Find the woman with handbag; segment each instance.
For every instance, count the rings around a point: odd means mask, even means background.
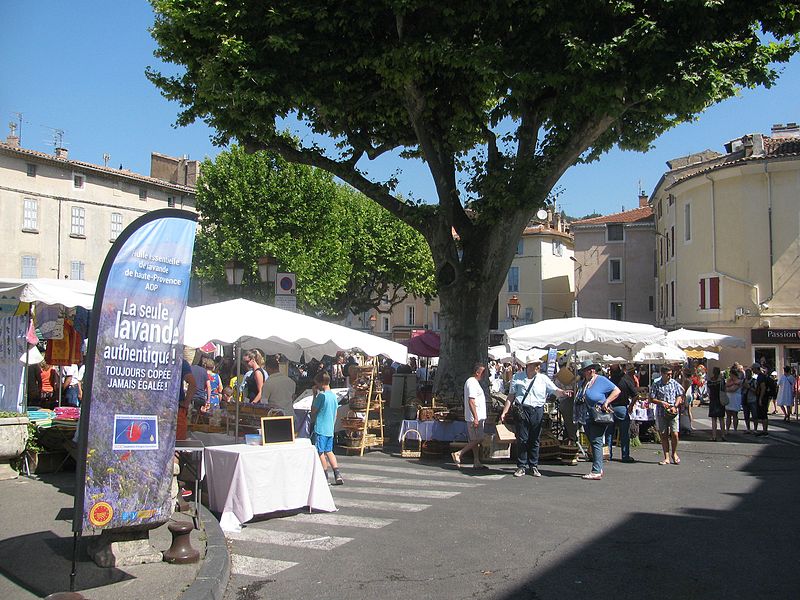
[[[708,415],[711,420],[712,428],[711,441],[717,441],[717,428],[719,430],[722,441],[726,440],[724,427],[725,413],[725,406],[721,403],[721,399],[724,395],[727,401],[727,396],[724,392],[723,383],[719,367],[714,367],[712,371],[712,376],[708,380],[706,384],[708,392],[709,404],[709,410]]]
[[[614,424],[614,416],[610,405],[621,393],[619,388],[606,377],[598,374],[599,365],[590,360],[586,360],[582,363],[578,373],[582,379],[576,395],[575,404],[585,404],[588,411],[588,420],[586,424],[587,435],[592,446],[592,468],[591,472],[581,477],[587,480],[601,480],[603,475],[603,447],[606,433]]]

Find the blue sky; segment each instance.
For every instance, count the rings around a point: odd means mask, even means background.
[[[179,107],[163,98],[144,76],[145,66],[160,66],[153,54],[155,44],[147,30],[153,19],[150,5],[144,0],[117,2],[86,0],[31,0],[27,2],[8,0],[0,2],[0,22],[5,23],[0,48],[6,69],[0,89],[0,114],[4,139],[8,131],[6,123],[17,120],[16,113],[23,113],[22,140],[24,147],[52,153],[54,129],[64,130],[64,141],[71,158],[103,165],[104,152],[110,155],[109,166],[125,168],[148,175],[150,151],[199,159],[219,153],[210,141],[211,131],[201,123],[183,129],[173,127]],[[564,189],[558,203],[569,215],[580,216],[593,212],[607,214],[636,207],[639,185],[649,194],[664,171],[666,160],[709,148],[722,152],[723,143],[749,132],[769,133],[772,123],[800,122],[800,59],[795,57],[772,90],[743,91],[742,95],[711,108],[694,123],[681,125],[655,141],[653,149],[645,154],[613,151],[592,164],[573,167],[558,184]],[[396,159],[382,161],[372,172],[382,179],[402,167],[400,192],[419,198],[433,198],[433,183],[424,165],[404,164]]]

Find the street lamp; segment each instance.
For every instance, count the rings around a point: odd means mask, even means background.
[[[264,283],[268,283],[275,284],[277,280],[278,266],[278,262],[276,258],[270,255],[266,255],[258,258],[258,271],[260,280]]]
[[[518,320],[521,308],[521,303],[516,295],[512,295],[507,302],[509,316],[512,322],[512,327],[516,327],[516,321]]]
[[[244,264],[240,261],[236,260],[233,260],[225,262],[225,272],[228,285],[241,285],[243,281],[244,269]]]

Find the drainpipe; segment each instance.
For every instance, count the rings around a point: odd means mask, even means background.
[[[715,217],[716,213],[715,182],[713,178],[709,175],[704,176],[711,182],[711,203],[712,207],[711,214],[711,223],[712,233],[711,237],[712,255],[712,271],[724,277],[729,280],[733,281],[754,289],[756,293],[756,298],[755,303],[757,307],[761,304],[760,293],[758,285],[721,271],[717,267],[716,226],[716,221]]]
[[[768,229],[769,257],[770,263],[769,267],[770,283],[769,295],[765,302],[771,300],[774,294],[774,259],[773,236],[772,211],[771,177],[771,174],[768,170],[768,165],[766,161],[764,163],[764,172],[766,176],[768,208]]]

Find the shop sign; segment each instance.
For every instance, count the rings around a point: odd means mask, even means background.
[[[170,494],[174,453],[178,400],[183,354],[183,332],[196,228],[196,215],[187,211],[164,209],[145,214],[123,231],[107,255],[100,274],[91,318],[81,416],[80,437],[73,528],[76,533],[98,529],[160,524],[170,519],[174,502]]]
[[[751,329],[751,342],[754,344],[800,344],[800,329],[781,329],[764,328],[760,329]]]

